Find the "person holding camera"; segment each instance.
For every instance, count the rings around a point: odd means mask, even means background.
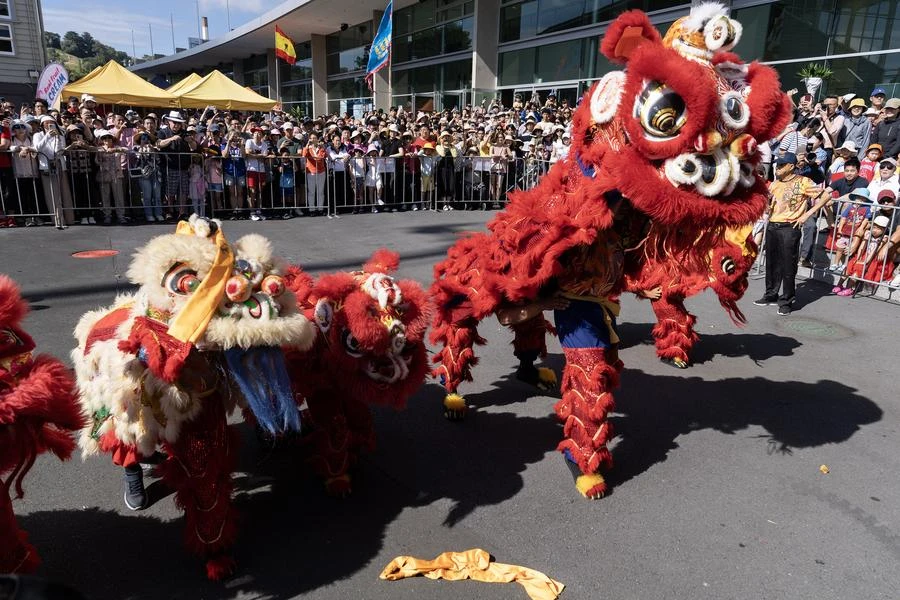
[[[173,110],[164,118],[168,125],[159,129],[157,146],[165,156],[166,205],[168,209],[175,212],[164,215],[167,221],[174,215],[180,215],[188,204],[190,153],[197,149],[197,144],[193,136],[189,136],[185,130],[185,121],[180,111]]]
[[[306,179],[307,208],[309,215],[324,215],[326,211],[325,187],[326,181],[326,150],[317,133],[311,132],[307,143],[301,151],[301,157],[305,159]]]
[[[248,194],[248,204],[251,211],[250,218],[254,221],[266,220],[261,211],[262,189],[267,180],[266,161],[274,152],[265,136],[265,130],[258,126],[251,129],[252,137],[245,141],[246,171],[246,178]]]
[[[54,208],[56,226],[61,229],[74,223],[74,213],[68,179],[64,171],[64,163],[61,154],[66,145],[64,136],[54,119],[47,115],[40,117],[41,132],[36,133],[33,139],[35,149],[38,153],[38,160],[45,200]]]

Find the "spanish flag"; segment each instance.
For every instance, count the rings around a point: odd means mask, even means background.
[[[276,24],[275,31],[275,54],[277,58],[280,58],[289,64],[293,65],[296,61],[296,54],[293,42]]]

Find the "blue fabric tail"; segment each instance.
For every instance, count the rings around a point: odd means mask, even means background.
[[[295,431],[300,432],[300,415],[294,400],[283,354],[279,347],[258,347],[249,349],[234,348],[226,351],[225,356],[231,372],[259,425],[273,435]]]

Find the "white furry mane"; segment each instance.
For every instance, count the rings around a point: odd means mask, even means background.
[[[708,21],[714,17],[719,16],[729,16],[729,8],[718,2],[703,2],[692,7],[690,13],[683,23],[684,28],[690,31],[701,32]]]

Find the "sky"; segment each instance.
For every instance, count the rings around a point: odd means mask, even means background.
[[[173,20],[175,43],[179,48],[188,48],[188,37],[199,37],[199,14],[208,18],[210,40],[227,34],[229,17],[232,30],[275,7],[279,1],[249,0],[158,0],[142,3],[119,0],[82,0],[75,2],[68,0],[41,0],[45,30],[64,35],[66,31],[88,32],[100,42],[125,52],[130,56],[135,52],[138,57],[151,54],[150,33],[152,29],[152,46],[155,54],[173,54]],[[132,46],[132,30],[134,42]]]

